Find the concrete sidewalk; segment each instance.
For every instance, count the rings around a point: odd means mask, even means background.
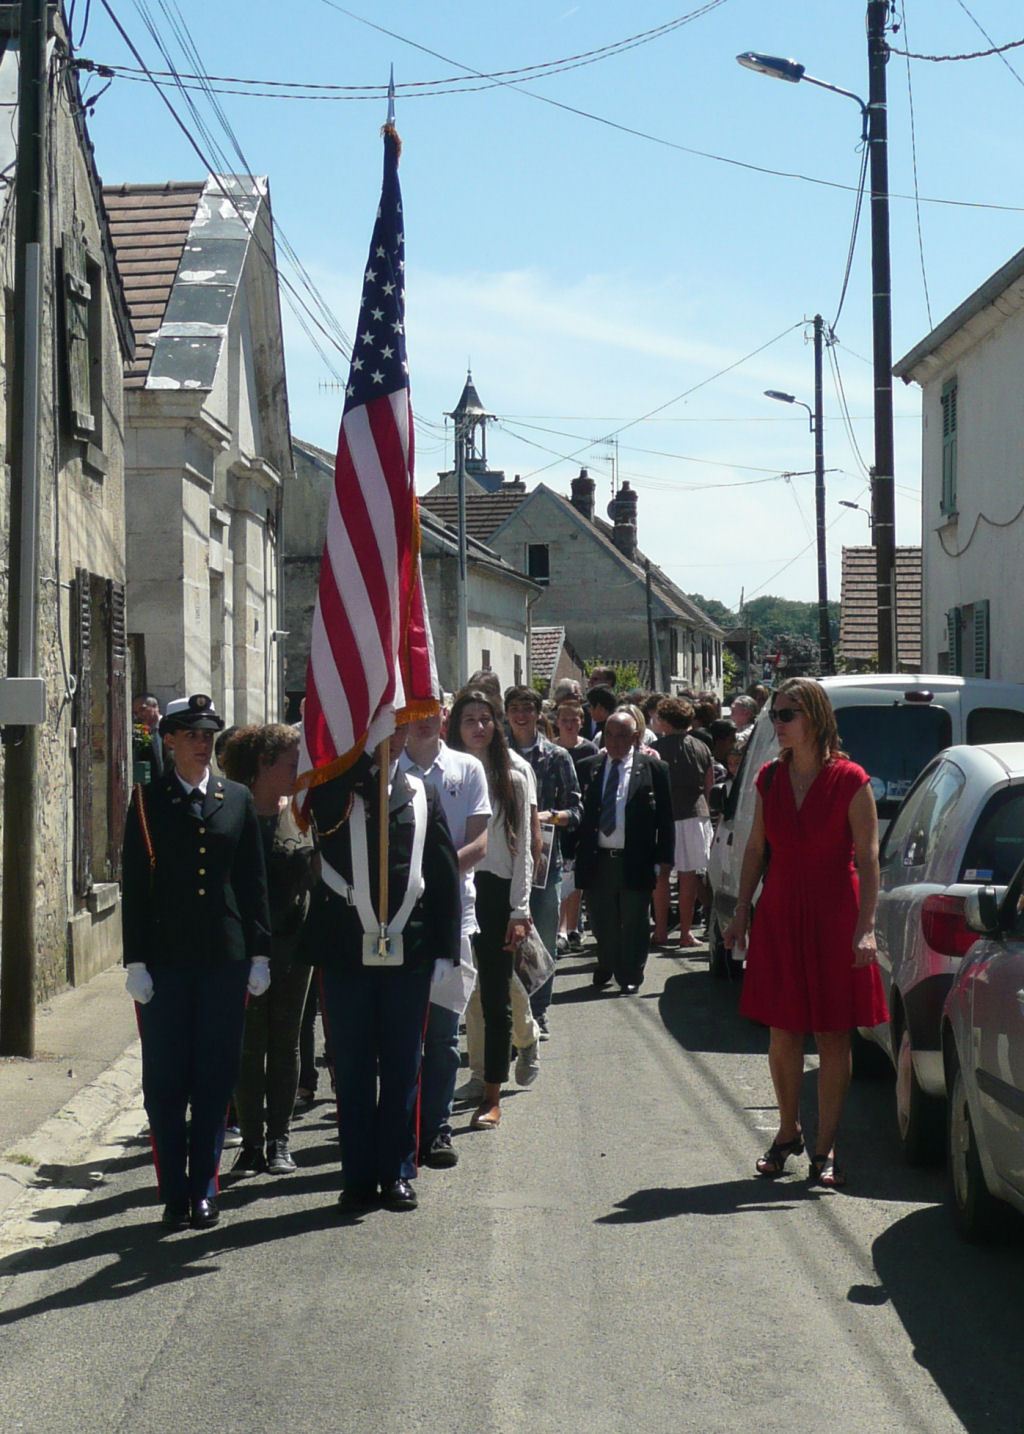
[[[0,1057],[0,1255],[53,1238],[60,1221],[46,1220],[47,1205],[64,1210],[102,1182],[104,1162],[116,1157],[146,1126],[141,1100],[141,1058],[133,1004],[124,991],[124,970],[119,966],[101,973],[86,985],[61,993],[36,1011],[36,1056],[30,1059]]]

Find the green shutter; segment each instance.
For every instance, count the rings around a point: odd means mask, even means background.
[[[977,677],[989,677],[989,600],[973,603],[973,675]]]
[[[961,608],[953,607],[946,613],[947,619],[948,673],[955,675],[962,675],[961,642]]]
[[[940,507],[943,514],[951,515],[957,513],[957,419],[958,379],[954,376],[943,385],[941,396],[942,426],[942,484]]]

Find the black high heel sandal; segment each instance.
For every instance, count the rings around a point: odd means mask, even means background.
[[[763,1178],[774,1179],[784,1173],[786,1163],[789,1157],[802,1155],[804,1148],[803,1134],[799,1132],[793,1140],[786,1142],[774,1141],[762,1157],[757,1160],[755,1168],[758,1175]]]
[[[839,1166],[832,1155],[816,1155],[810,1160],[809,1171],[809,1181],[812,1185],[816,1184],[828,1189],[841,1189],[847,1184],[847,1175],[845,1169]]]

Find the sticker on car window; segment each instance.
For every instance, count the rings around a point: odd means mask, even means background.
[[[994,874],[993,869],[969,868],[964,870],[963,881],[970,881],[987,882],[993,879]]]
[[[913,783],[913,778],[893,780],[882,784],[884,788],[883,796],[884,795],[891,800],[901,800],[909,790]]]

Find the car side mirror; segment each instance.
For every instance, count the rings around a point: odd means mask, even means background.
[[[993,935],[1000,930],[1000,910],[1007,892],[1007,886],[984,886],[974,890],[966,897],[964,911],[965,923],[969,930],[984,935]]]

